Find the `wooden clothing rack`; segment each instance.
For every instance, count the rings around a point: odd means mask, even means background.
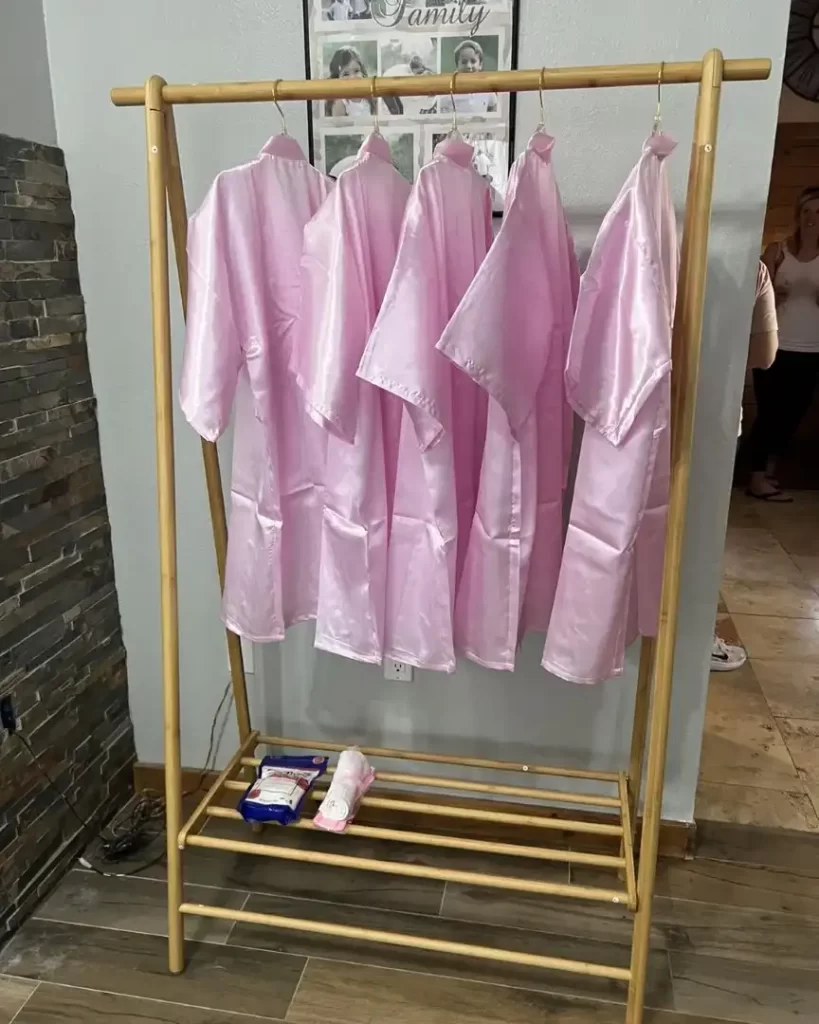
[[[114,105],[146,107],[150,251],[159,517],[170,972],[185,969],[183,915],[198,915],[397,946],[411,947],[628,982],[627,1024],[642,1022],[663,792],[679,599],[679,586],[698,376],[718,116],[723,82],[761,80],[770,77],[770,60],[725,60],[717,49],[696,62],[588,67],[360,80],[325,80],[173,85],[153,75],[143,87],[116,88],[111,94]],[[409,816],[406,830],[352,824],[349,835],[611,869],[612,885],[601,888],[347,856],[332,852],[334,840],[328,836],[327,851],[303,849],[207,836],[199,830],[208,817],[242,820],[238,812],[225,806],[224,796],[245,790],[248,769],[258,764],[257,747],[340,752],[342,745],[261,735],[252,729],[239,636],[226,632],[240,746],[186,822],[182,820],[176,523],[167,208],[170,218],[184,312],[187,292],[186,209],[173,112],[174,104],[365,98],[375,95],[429,95],[658,85],[699,82],[688,183],[673,342],[670,504],[658,636],[642,643],[629,765],[626,771],[599,772],[380,748],[364,749],[367,756],[594,782],[600,792],[580,794],[395,772],[380,772],[374,793],[364,798],[364,806]],[[630,968],[580,961],[342,925],[184,902],[182,860],[189,846],[332,866],[624,905],[634,914]],[[545,839],[557,830],[609,838],[620,844],[618,855],[498,842],[411,830],[412,814],[439,817],[453,832],[459,820],[538,829]],[[227,528],[217,448],[205,440],[202,447],[220,583],[224,583]],[[463,800],[457,805],[412,799],[398,785],[536,801],[528,813]],[[549,801],[612,812],[611,824],[582,816],[569,820],[549,814]],[[635,829],[647,738],[648,758],[639,858],[635,858]],[[313,821],[305,819],[290,827],[310,829]]]

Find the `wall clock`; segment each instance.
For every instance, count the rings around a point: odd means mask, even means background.
[[[791,90],[804,99],[819,103],[819,0],[793,0],[789,22],[784,72],[784,82]]]

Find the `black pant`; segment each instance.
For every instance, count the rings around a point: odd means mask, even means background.
[[[770,369],[753,369],[753,380],[757,406],[757,415],[749,436],[750,465],[751,471],[765,471],[769,457],[783,454],[812,403],[819,374],[819,352],[799,352],[780,349]]]

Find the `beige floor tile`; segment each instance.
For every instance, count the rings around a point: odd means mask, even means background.
[[[773,715],[782,718],[819,719],[819,656],[816,661],[795,661],[782,659],[772,660],[752,659],[751,665]]]
[[[800,490],[790,492],[793,499],[791,503],[757,503],[761,517],[765,524],[776,532],[777,528],[809,520],[819,514],[819,491],[811,490]]]
[[[728,528],[733,530],[738,529],[753,528],[762,529],[766,528],[766,523],[761,514],[760,502],[743,494],[739,491],[734,491],[732,495],[728,519]]]
[[[775,528],[775,536],[784,549],[791,555],[804,556],[814,556],[819,555],[819,532],[816,521],[816,510],[806,521],[798,521],[786,524],[777,524]]]
[[[37,987],[37,982],[5,976],[0,976],[0,1024],[10,1024],[30,997]]]
[[[739,644],[739,639],[738,634],[735,626],[730,616],[727,612],[721,614],[718,610],[715,623],[715,630],[718,636],[730,644]]]
[[[795,554],[791,557],[801,572],[808,584],[815,588],[819,589],[819,555],[799,555]]]
[[[810,799],[815,811],[819,816],[819,783],[815,783],[807,781],[803,781],[803,787],[805,791]]]
[[[712,674],[703,741],[699,776],[706,782],[750,786],[763,789],[784,791],[800,789],[798,775],[778,728],[762,697],[749,696],[743,703],[742,690],[735,685],[733,690],[727,690],[724,680],[735,673]]]
[[[783,583],[789,580],[801,582],[803,578],[799,570],[769,529],[737,529],[732,527],[728,530],[725,541],[724,576],[726,580],[738,580],[746,583],[752,580],[769,583],[773,580]]]
[[[752,580],[724,579],[722,586],[722,595],[729,613],[776,616],[799,618],[819,618],[819,593],[805,581],[789,580],[785,582]]]
[[[734,671],[713,673],[710,680],[708,695],[707,713],[713,719],[715,726],[720,724],[722,719],[729,724],[740,717],[755,717],[768,721],[771,717],[771,712],[761,687],[751,664],[747,662],[742,667]]]
[[[795,765],[806,781],[819,783],[819,722],[812,720],[789,718],[779,719],[779,724],[782,735]]]
[[[819,831],[819,817],[807,794],[799,791],[784,792],[761,788],[701,781],[698,787],[695,811],[696,821],[707,820],[809,831]]]
[[[738,634],[750,657],[771,660],[775,659],[810,660],[819,658],[819,620],[802,619],[756,615],[745,615],[733,614],[732,618],[737,628]]]

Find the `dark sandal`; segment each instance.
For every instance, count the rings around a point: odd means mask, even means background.
[[[756,493],[749,489],[744,493],[749,496],[757,500],[778,504],[792,503],[794,499],[791,495],[785,493],[779,489],[763,494]]]

